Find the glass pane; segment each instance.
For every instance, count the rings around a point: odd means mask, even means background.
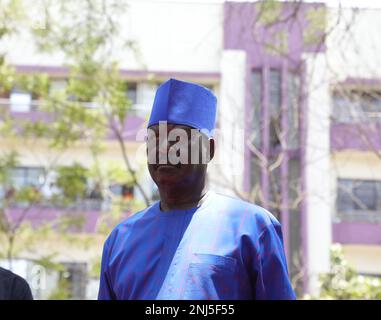
[[[337,211],[342,212],[350,211],[354,210],[353,194],[352,185],[353,185],[351,180],[338,179],[338,183],[337,198],[336,204],[337,208]]]
[[[288,119],[288,148],[293,149],[298,147],[299,143],[299,100],[300,80],[298,76],[293,74],[289,74],[287,83],[288,97],[287,109]]]
[[[253,142],[255,147],[259,150],[261,143],[261,128],[262,130],[261,121],[261,109],[262,87],[262,74],[261,70],[254,70],[252,74],[252,88],[253,110],[253,126],[252,128],[253,132],[252,137],[253,135]]]
[[[157,89],[157,85],[156,84],[148,83],[140,83],[137,87],[136,93],[137,93],[136,99],[136,103],[133,109],[134,113],[138,116],[145,117],[150,113],[153,101],[154,101],[155,94]]]
[[[37,186],[43,184],[44,180],[44,174],[43,169],[39,168],[26,168],[26,182],[25,180],[26,185]]]
[[[26,178],[25,168],[15,168],[10,170],[10,174],[12,183],[15,189],[16,188],[18,190],[23,187],[25,186]]]
[[[334,92],[332,96],[334,121],[340,123],[344,123],[370,121],[379,121],[381,118],[381,94],[377,91],[360,91],[358,90],[354,91],[342,90],[339,92]]]
[[[270,124],[270,144],[272,147],[276,147],[280,145],[281,129],[281,117],[280,113],[281,93],[281,75],[279,70],[275,69],[270,69],[269,88],[269,102]]]
[[[376,92],[366,92],[368,93],[363,93],[361,96],[361,103],[360,101],[362,111],[364,114],[364,118],[369,121],[377,121],[381,119],[381,97],[380,93]]]
[[[280,172],[280,166],[278,166],[278,167],[272,170],[273,171],[268,170],[269,178],[269,203],[270,211],[273,213],[276,218],[280,219],[281,197],[280,185],[281,181]],[[277,159],[270,159],[270,163],[274,163]]]
[[[122,194],[122,186],[119,184],[114,184],[109,187],[109,188],[112,193],[117,196],[121,196]]]
[[[275,117],[279,116],[280,112],[281,92],[281,75],[280,70],[275,69],[271,69],[270,72],[269,96],[270,108],[270,115]]]
[[[376,188],[377,198],[376,200],[377,210],[380,211],[380,215],[381,213],[381,181],[377,181],[376,184]]]
[[[132,104],[136,104],[137,102],[137,84],[135,83],[127,83],[127,96],[130,100]]]
[[[357,181],[354,187],[355,203],[355,209],[360,210],[376,210],[376,195],[375,182],[371,181]]]

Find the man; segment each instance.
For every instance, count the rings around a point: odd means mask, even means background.
[[[160,201],[137,213],[116,227],[105,242],[103,253],[99,294],[98,299],[294,299],[295,295],[289,281],[282,241],[281,227],[274,217],[264,209],[249,203],[208,191],[206,187],[206,175],[207,165],[214,155],[213,131],[216,113],[216,98],[210,90],[196,84],[170,79],[158,88],[148,126],[147,154],[149,171],[159,190]]]
[[[33,300],[32,294],[30,288],[28,284],[24,279],[8,270],[4,269],[0,267],[0,300]]]

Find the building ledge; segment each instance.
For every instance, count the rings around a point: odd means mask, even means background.
[[[332,238],[333,242],[344,244],[358,244],[381,245],[381,222],[376,223],[368,222],[355,222],[341,221],[343,222],[334,223],[332,227]]]

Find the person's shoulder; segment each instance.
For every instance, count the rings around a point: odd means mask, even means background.
[[[0,268],[0,278],[1,280],[6,279],[12,279],[17,276],[17,275],[12,272],[9,270],[5,269],[1,267]]]
[[[16,279],[21,279],[21,280],[26,282],[22,277],[18,275],[7,269],[0,267],[0,279],[3,280],[10,280],[12,281]]]
[[[138,221],[142,219],[148,218],[154,216],[151,214],[156,209],[153,209],[157,206],[157,202],[148,207],[131,215],[131,216],[121,222],[115,227],[113,229],[109,235],[105,243],[112,244],[118,236],[123,235],[124,235],[129,232],[132,228],[134,224]]]
[[[9,270],[0,267],[0,281],[9,283],[10,292],[9,293],[9,299],[16,300],[29,300],[33,299],[29,285],[25,279]]]
[[[18,275],[7,269],[0,267],[0,278],[3,280],[10,279],[8,280],[13,280],[17,279],[17,280],[21,279],[21,280],[26,282],[22,277]]]
[[[242,199],[227,195],[219,193],[215,193],[215,198],[216,202],[223,206],[226,210],[224,211],[229,215],[236,217],[242,217],[247,218],[252,221],[253,219],[258,224],[265,225],[263,226],[272,225],[276,226],[281,225],[274,215],[264,208],[258,205]]]

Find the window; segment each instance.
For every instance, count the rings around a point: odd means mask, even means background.
[[[9,170],[9,177],[3,185],[0,185],[0,199],[5,198],[12,202],[15,200],[15,196],[17,192],[26,187],[32,187],[36,194],[40,195],[40,189],[45,179],[45,173],[43,168],[17,167]],[[27,205],[27,202],[21,201],[17,201],[17,203],[12,203],[12,205],[22,206]]]
[[[281,115],[280,111],[281,103],[281,75],[280,70],[275,69],[271,69],[269,77],[269,101],[270,123],[270,147],[276,147],[280,145],[281,125]]]
[[[253,115],[252,119],[253,127],[252,126],[253,134],[253,140],[254,146],[258,149],[260,149],[261,137],[261,132],[262,128],[261,123],[261,111],[262,89],[262,75],[261,70],[254,70],[252,74],[252,93],[253,111]]]
[[[288,129],[287,135],[288,143],[288,148],[293,149],[297,148],[299,144],[299,99],[300,81],[298,76],[290,73],[287,80],[288,100],[287,107]]]
[[[122,187],[122,196],[124,200],[132,200],[134,196],[134,190],[133,186],[131,186],[124,184]]]
[[[52,79],[50,83],[49,92],[50,94],[54,94],[62,92],[66,90],[67,86],[67,80],[63,79]]]
[[[332,96],[333,110],[333,120],[338,123],[369,122],[377,122],[381,121],[381,91],[369,90],[365,91],[355,90],[344,90],[334,92]]]
[[[16,189],[19,189],[23,187],[29,186],[33,186],[38,187],[42,184],[44,183],[44,169],[42,168],[24,167],[18,167],[10,170],[10,173],[12,184]]]
[[[376,219],[381,218],[381,215],[376,216],[376,213],[381,213],[381,181],[366,180],[362,180],[338,179],[337,201],[336,205],[339,217],[350,217],[354,218],[363,217]]]
[[[286,128],[282,128],[282,117],[287,118],[287,137],[283,137],[287,140],[287,149],[296,149],[299,145],[299,108],[300,86],[300,79],[299,75],[291,71],[283,74],[280,69],[270,69],[269,74],[268,86],[269,118],[269,128],[270,146],[275,149],[279,147],[281,143],[280,138],[283,132]],[[252,112],[249,116],[252,121],[252,141],[255,147],[259,148],[261,144],[261,111],[263,88],[262,83],[263,81],[261,68],[252,70]],[[285,104],[287,110],[283,113],[281,109],[282,103],[282,83],[283,81],[287,91],[287,100]]]
[[[32,100],[32,94],[18,89],[13,89],[10,94],[10,108],[12,112],[28,112],[31,110]]]
[[[269,80],[269,91],[270,111],[270,115],[275,116],[279,115],[280,114],[281,94],[281,75],[280,70],[276,69],[270,69]]]
[[[157,88],[157,84],[145,82],[141,82],[136,88],[135,93],[136,91],[135,105],[134,103],[133,108],[132,110],[135,115],[139,117],[146,118],[149,114],[151,110]]]
[[[131,101],[132,105],[136,104],[137,102],[137,83],[128,82],[126,85],[127,87],[126,95],[129,100]]]
[[[134,196],[134,187],[127,184],[114,184],[109,187],[109,188],[112,193],[116,196],[120,196],[121,197],[125,200],[132,200]]]

